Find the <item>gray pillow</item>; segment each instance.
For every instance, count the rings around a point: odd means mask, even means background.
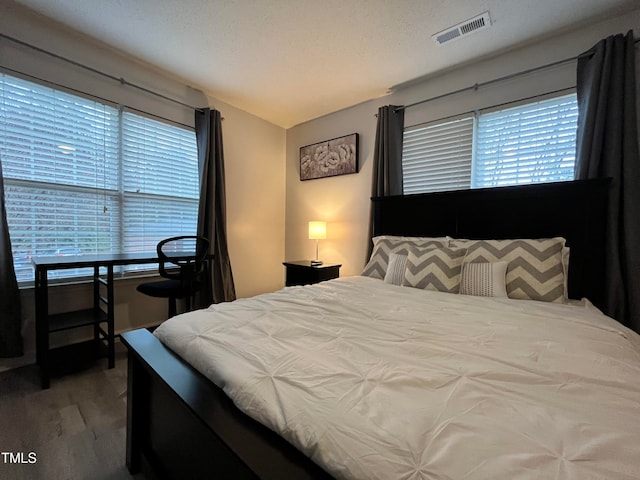
[[[459,293],[460,281],[461,266],[467,249],[461,248],[436,247],[428,248],[418,248],[414,247],[409,250],[403,283],[403,286],[407,286],[429,290],[433,290],[450,293]]]
[[[506,282],[508,298],[534,300],[559,303],[565,303],[565,270],[563,264],[563,249],[565,245],[565,239],[560,237],[546,239],[483,240],[474,241],[452,240],[453,245],[468,247],[464,262],[486,262],[507,261]]]
[[[389,260],[389,254],[396,253],[406,255],[409,248],[414,247],[446,246],[447,238],[415,237],[384,236],[373,237],[374,247],[369,261],[360,275],[381,279],[384,279],[387,271]]]

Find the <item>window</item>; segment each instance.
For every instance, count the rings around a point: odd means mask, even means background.
[[[194,234],[196,229],[198,201],[198,174],[195,131],[156,120],[116,107],[2,74],[0,78],[0,154],[2,158],[6,206],[16,272],[19,282],[33,280],[30,258],[35,255],[69,255],[153,250],[160,239],[173,235]],[[84,275],[88,271],[57,271],[66,276]]]
[[[407,128],[404,133],[403,156],[403,180],[405,193],[412,193],[501,186],[555,181],[572,180],[574,175],[576,133],[578,110],[575,93],[492,112],[483,112],[453,120]]]
[[[473,130],[474,126],[473,117],[467,117],[432,125],[420,126],[405,130],[403,137],[403,186],[405,194],[469,188],[471,177]]]

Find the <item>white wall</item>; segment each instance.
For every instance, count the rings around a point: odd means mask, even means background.
[[[440,75],[412,82],[390,94],[297,126],[287,130],[286,235],[285,256],[289,260],[314,258],[314,244],[305,236],[308,220],[327,220],[328,238],[320,243],[320,256],[325,261],[342,263],[341,275],[359,274],[366,262],[372,176],[372,160],[375,136],[377,109],[383,105],[406,105],[478,84],[497,78],[573,57],[585,51],[606,36],[634,29],[637,35],[640,30],[640,9],[630,14],[589,26],[487,59],[463,66]],[[547,69],[488,86],[407,109],[405,113],[405,127],[564,88],[575,86],[575,61],[561,66]],[[360,172],[356,174],[301,182],[299,178],[299,147],[354,132],[360,133]]]
[[[224,118],[223,129],[226,177],[228,242],[237,295],[243,297],[281,288],[285,282],[282,263],[284,256],[285,155],[285,130],[204,94],[182,81],[63,27],[12,2],[0,0],[0,32],[145,87],[194,106],[210,106],[219,110]],[[190,125],[194,122],[192,109],[177,106],[100,76],[43,55],[2,38],[0,42],[0,65],[14,69]],[[134,290],[138,283],[147,279],[124,279],[116,282],[116,332],[159,323],[166,318],[167,300],[146,297]],[[34,310],[33,288],[21,289],[23,316],[23,331],[26,353],[21,359],[0,359],[0,370],[34,361]],[[89,284],[51,287],[50,308],[54,313],[91,306],[91,289]],[[55,345],[90,337],[90,331],[78,329],[52,338]]]

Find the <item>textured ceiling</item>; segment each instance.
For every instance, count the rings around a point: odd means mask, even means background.
[[[217,98],[285,128],[385,94],[392,87],[482,56],[488,55],[580,25],[621,14],[638,7],[637,0],[238,0],[17,0],[20,4],[166,71]],[[441,46],[436,45],[430,36],[478,14],[490,10],[493,27]]]

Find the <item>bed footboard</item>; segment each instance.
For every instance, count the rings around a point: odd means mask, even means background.
[[[145,329],[122,333],[121,338],[128,350],[127,432],[126,464],[131,474],[139,472],[143,464],[149,464],[156,475],[162,478],[197,478],[278,479],[286,478],[307,479],[331,479],[329,475],[298,450],[272,431],[239,411],[225,393],[163,345],[155,336]]]

